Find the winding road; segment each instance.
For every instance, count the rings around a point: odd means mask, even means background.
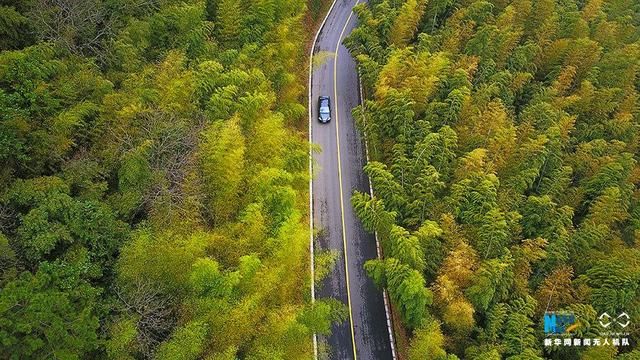
[[[339,255],[335,266],[321,284],[317,284],[313,292],[316,299],[335,298],[348,306],[349,316],[344,323],[334,325],[331,337],[318,339],[320,344],[327,344],[329,359],[393,359],[391,338],[383,294],[368,277],[362,266],[366,261],[377,257],[375,237],[365,231],[353,211],[349,198],[354,190],[369,192],[369,182],[362,169],[366,162],[365,146],[352,118],[351,110],[360,103],[360,97],[356,65],[347,49],[342,45],[342,41],[356,25],[357,18],[351,9],[362,0],[335,0],[317,36],[312,52],[312,64],[309,88],[310,110],[309,129],[311,142],[320,146],[322,151],[313,154],[310,202],[312,213],[311,225],[316,231],[311,243],[311,251],[333,250]],[[318,121],[318,99],[320,95],[331,96],[331,121],[325,125]]]

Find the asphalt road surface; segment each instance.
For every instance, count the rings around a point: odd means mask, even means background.
[[[364,262],[377,256],[375,238],[364,230],[351,207],[350,198],[354,190],[369,192],[369,182],[362,169],[366,162],[364,142],[355,126],[351,111],[360,101],[356,64],[341,42],[352,31],[358,19],[351,9],[362,0],[336,0],[319,34],[315,46],[310,88],[311,94],[311,142],[321,146],[322,151],[314,154],[312,189],[313,223],[315,229],[320,231],[314,239],[315,251],[331,249],[336,251],[339,255],[336,265],[328,276],[316,289],[316,298],[335,298],[349,306],[350,317],[343,323],[334,325],[331,337],[319,340],[328,344],[330,359],[392,359],[392,354],[382,291],[376,288],[363,269]],[[318,121],[318,96],[331,96],[331,121],[325,125]]]

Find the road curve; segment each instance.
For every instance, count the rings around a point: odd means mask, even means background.
[[[316,298],[335,298],[347,305],[349,309],[349,317],[344,323],[333,325],[332,336],[320,340],[328,345],[329,358],[338,360],[349,359],[392,359],[391,345],[382,293],[367,276],[363,268],[364,262],[377,256],[374,236],[366,232],[354,213],[350,203],[350,197],[354,190],[369,192],[369,183],[362,169],[366,162],[366,157],[364,144],[352,118],[351,111],[360,102],[356,64],[341,41],[353,30],[357,20],[351,9],[362,0],[336,0],[318,34],[312,55],[315,59],[310,73],[310,138],[312,143],[320,146],[323,151],[313,154],[311,190],[312,223],[317,235],[313,240],[314,251],[333,250],[339,255],[335,266],[327,277],[315,290]],[[317,98],[322,95],[331,96],[331,122],[322,125],[318,120]]]

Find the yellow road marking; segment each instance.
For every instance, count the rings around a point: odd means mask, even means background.
[[[336,138],[337,150],[338,170],[341,214],[342,228],[343,248],[345,260],[345,271],[350,325],[354,360],[357,360],[357,355],[354,330],[349,279],[347,246],[344,207],[344,200],[342,180],[339,131],[339,119],[337,85],[337,72],[338,56],[342,38],[352,16],[353,12],[351,11],[340,34],[336,48],[334,60],[334,86],[335,118]],[[360,0],[357,0],[354,6],[357,5]]]

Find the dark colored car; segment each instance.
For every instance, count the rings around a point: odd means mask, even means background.
[[[327,96],[320,96],[318,101],[319,117],[319,121],[323,123],[328,123],[331,119],[330,98]]]

